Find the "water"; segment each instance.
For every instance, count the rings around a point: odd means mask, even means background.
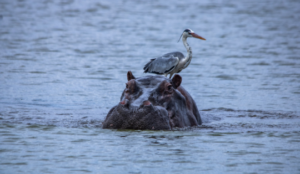
[[[300,173],[300,145],[300,24],[300,2],[295,0],[281,1],[178,1],[174,2],[160,1],[97,1],[15,1],[1,0],[0,6],[0,173],[189,173]],[[184,28],[190,28],[208,40],[187,39],[193,50],[193,59],[189,67],[180,73],[183,79],[182,85],[188,90],[195,100],[204,122],[202,126],[178,131],[139,131],[105,130],[100,127],[109,109],[117,103],[125,86],[127,70],[131,70],[135,76],[143,76],[143,66],[149,59],[171,51],[180,51],[186,54],[182,43],[177,41]]]
[[[125,173],[197,173],[201,172],[214,173],[234,172],[239,173],[243,171],[246,173],[250,172],[265,173],[299,173],[299,148],[300,136],[298,132],[270,132],[224,133],[200,131],[160,131],[156,132],[152,131],[122,131],[99,129],[84,129],[76,128],[72,129],[60,127],[46,126],[23,126],[17,125],[7,126],[1,125],[1,136],[5,145],[2,145],[1,154],[2,154],[1,167],[7,173]]]

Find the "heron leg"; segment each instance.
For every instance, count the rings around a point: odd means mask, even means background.
[[[169,77],[171,79],[174,73],[171,73]]]
[[[164,74],[165,76],[166,78],[168,74]]]

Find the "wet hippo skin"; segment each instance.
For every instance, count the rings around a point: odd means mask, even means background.
[[[128,81],[121,97],[119,104],[115,106],[109,111],[103,124],[103,128],[116,129],[164,130],[170,130],[176,127],[182,128],[184,127],[201,125],[202,121],[196,105],[194,101],[187,91],[181,86],[182,79],[180,75],[176,75],[171,79],[159,75],[153,76],[147,76],[135,78],[129,70],[127,76]]]

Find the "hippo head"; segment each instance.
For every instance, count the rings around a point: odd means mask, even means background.
[[[103,124],[103,128],[122,129],[140,129],[169,130],[175,127],[195,126],[201,123],[201,118],[194,101],[188,93],[180,86],[182,79],[180,75],[176,75],[171,79],[159,75],[153,76],[146,76],[138,78],[135,78],[130,70],[127,74],[128,81],[121,97],[119,104],[112,108],[109,112]]]

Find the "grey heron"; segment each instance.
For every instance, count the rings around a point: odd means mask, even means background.
[[[164,75],[167,77],[168,74],[170,74],[170,79],[174,73],[178,73],[182,71],[184,69],[190,64],[192,57],[192,50],[188,43],[187,44],[187,39],[188,37],[192,37],[204,40],[206,40],[206,39],[198,35],[193,31],[190,29],[185,29],[180,37],[178,41],[179,41],[181,37],[184,45],[187,50],[187,56],[185,56],[180,52],[174,52],[168,53],[156,58],[151,59],[144,67],[144,73],[152,73]]]

